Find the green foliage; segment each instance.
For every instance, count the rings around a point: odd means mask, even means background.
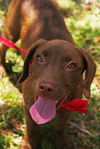
[[[0,149],[17,149],[18,148],[18,144],[19,146],[21,142],[21,137],[19,135],[11,133],[12,134],[5,134],[5,136],[0,134]]]
[[[13,149],[17,149],[17,148],[21,141],[21,139],[23,135],[21,127],[17,128],[18,126],[23,124],[23,117],[24,113],[23,112],[22,101],[22,97],[21,93],[19,93],[18,89],[13,86],[11,82],[10,82],[8,77],[4,77],[6,78],[3,78],[1,83],[0,86],[0,99],[2,99],[3,103],[0,107],[0,148],[3,149],[8,149],[12,148]]]
[[[17,53],[15,49],[9,49],[9,52],[7,52],[6,57],[6,62],[8,65],[8,72],[11,71],[10,72],[14,73],[13,72],[20,73],[22,71],[23,61],[21,55],[18,56],[18,52],[19,54],[18,50]],[[10,67],[11,64],[12,66],[12,68],[11,68]],[[11,70],[9,69],[12,69],[12,71]]]
[[[0,9],[5,11],[7,9],[8,5],[11,1],[12,0],[0,0]]]

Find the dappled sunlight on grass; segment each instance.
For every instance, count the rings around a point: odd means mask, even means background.
[[[24,117],[23,108],[22,99],[23,101],[22,95],[14,85],[10,82],[8,77],[6,77],[2,79],[2,82],[0,79],[0,100],[4,102],[1,104],[0,105],[0,149],[17,149],[20,144],[22,141],[24,126]]]
[[[18,149],[18,145],[20,145],[22,141],[22,136],[20,136],[16,134],[12,133],[14,132],[10,133],[12,132],[8,133],[7,134],[7,130],[5,135],[3,131],[3,134],[0,134],[0,148],[3,149]]]
[[[19,89],[15,88],[13,84],[9,81],[9,77],[6,77],[1,80],[3,81],[0,81],[0,99],[1,97],[3,101],[9,104],[10,103],[11,104],[15,104],[22,103],[22,94],[17,90]]]

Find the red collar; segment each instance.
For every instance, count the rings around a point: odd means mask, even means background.
[[[79,98],[74,98],[76,99],[72,99],[71,101],[66,102],[59,107],[62,108],[73,111],[84,113],[86,113],[86,111],[88,107],[88,100],[84,100]],[[0,36],[0,42],[7,46],[11,48],[16,49],[24,53],[27,53],[27,50],[17,47],[13,42],[5,38]]]
[[[64,108],[65,109],[77,112],[86,113],[88,106],[88,100],[86,99],[75,98],[71,100],[66,102],[60,106],[60,108]]]

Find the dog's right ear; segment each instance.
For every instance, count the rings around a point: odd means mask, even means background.
[[[86,98],[90,98],[90,87],[92,82],[95,75],[96,70],[96,66],[92,58],[85,50],[81,48],[81,49],[78,50],[81,52],[81,53],[83,57],[84,63],[85,79],[84,77],[83,84],[83,92]]]
[[[31,46],[29,51],[27,55],[26,56],[24,63],[23,70],[22,74],[19,80],[20,84],[21,83],[24,81],[25,81],[29,74],[29,65],[33,55],[37,48],[40,48],[38,47],[46,43],[46,40],[42,39],[37,40],[32,46]]]

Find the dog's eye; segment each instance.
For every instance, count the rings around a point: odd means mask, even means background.
[[[77,68],[76,64],[73,62],[69,62],[71,63],[66,64],[65,69],[74,70],[78,69]]]
[[[67,67],[68,69],[75,70],[77,67],[75,63],[72,62],[68,64]]]
[[[46,63],[45,62],[45,59],[43,55],[37,55],[35,58],[36,62],[42,64]]]

